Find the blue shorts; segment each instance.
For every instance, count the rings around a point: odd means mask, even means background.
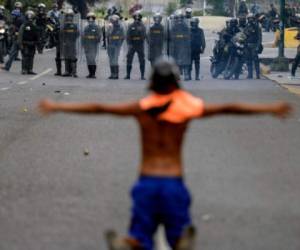
[[[189,213],[189,209],[191,202],[191,198],[182,178],[162,177],[155,177],[141,176],[133,187],[131,193],[133,201],[131,224],[129,231],[129,236],[137,240],[142,244],[143,250],[153,250],[153,236],[157,228],[161,223],[164,226],[168,243],[173,249],[178,239],[181,237],[183,229],[187,226],[192,224]]]

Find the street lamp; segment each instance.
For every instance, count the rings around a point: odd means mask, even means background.
[[[284,37],[285,23],[285,14],[286,16],[285,9],[285,0],[280,0],[280,30],[279,28],[280,33],[280,37],[278,47],[278,57],[274,59],[274,60],[271,66],[271,69],[275,71],[289,71],[289,60],[284,55],[284,43],[285,35]]]

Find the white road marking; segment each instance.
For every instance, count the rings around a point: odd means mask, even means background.
[[[28,83],[28,81],[23,81],[16,83],[19,85],[23,85]]]
[[[35,80],[52,71],[52,68],[48,68],[48,69],[37,75],[29,79],[31,80]]]
[[[10,87],[4,87],[0,89],[1,91],[5,91],[10,89]]]

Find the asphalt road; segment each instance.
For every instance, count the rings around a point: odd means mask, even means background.
[[[109,81],[105,52],[101,51],[101,62],[97,80],[87,80],[84,62],[80,62],[79,79],[54,77],[54,52],[50,51],[36,57],[35,70],[39,75],[32,77],[20,75],[20,62],[15,63],[10,73],[0,71],[0,250],[102,250],[106,249],[102,234],[107,228],[113,228],[125,234],[128,223],[130,204],[128,191],[136,178],[139,158],[139,136],[137,126],[133,120],[98,116],[86,116],[58,114],[44,117],[37,112],[37,102],[45,96],[60,101],[88,101],[117,102],[137,99],[146,94],[147,81],[140,81],[136,64],[132,80]],[[241,101],[254,102],[289,101],[295,108],[294,116],[284,122],[271,117],[222,117],[193,122],[186,138],[184,154],[186,180],[193,196],[192,214],[198,230],[197,250],[300,250],[300,154],[300,98],[268,80],[245,80],[245,75],[238,81],[212,80],[209,75],[208,51],[201,62],[203,79],[199,82],[187,82],[182,85],[194,94],[200,96],[207,102],[220,102]],[[121,71],[123,76],[125,67],[123,57]],[[84,155],[86,149],[90,154]]]

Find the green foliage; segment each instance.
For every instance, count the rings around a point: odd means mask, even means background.
[[[14,3],[17,1],[21,2],[23,5],[23,10],[25,11],[29,8],[33,9],[36,8],[39,3],[44,3],[47,7],[47,9],[51,8],[52,4],[53,4],[53,0],[14,0],[0,0],[0,2],[6,3],[5,4],[5,6],[10,9],[13,9]]]
[[[168,2],[168,3],[165,9],[166,14],[169,16],[172,14],[177,10],[178,6],[177,2]]]
[[[224,7],[224,0],[208,0],[207,3],[214,7],[211,9],[213,10],[209,11],[209,14],[214,15],[222,16],[223,15],[227,15],[227,14]]]

